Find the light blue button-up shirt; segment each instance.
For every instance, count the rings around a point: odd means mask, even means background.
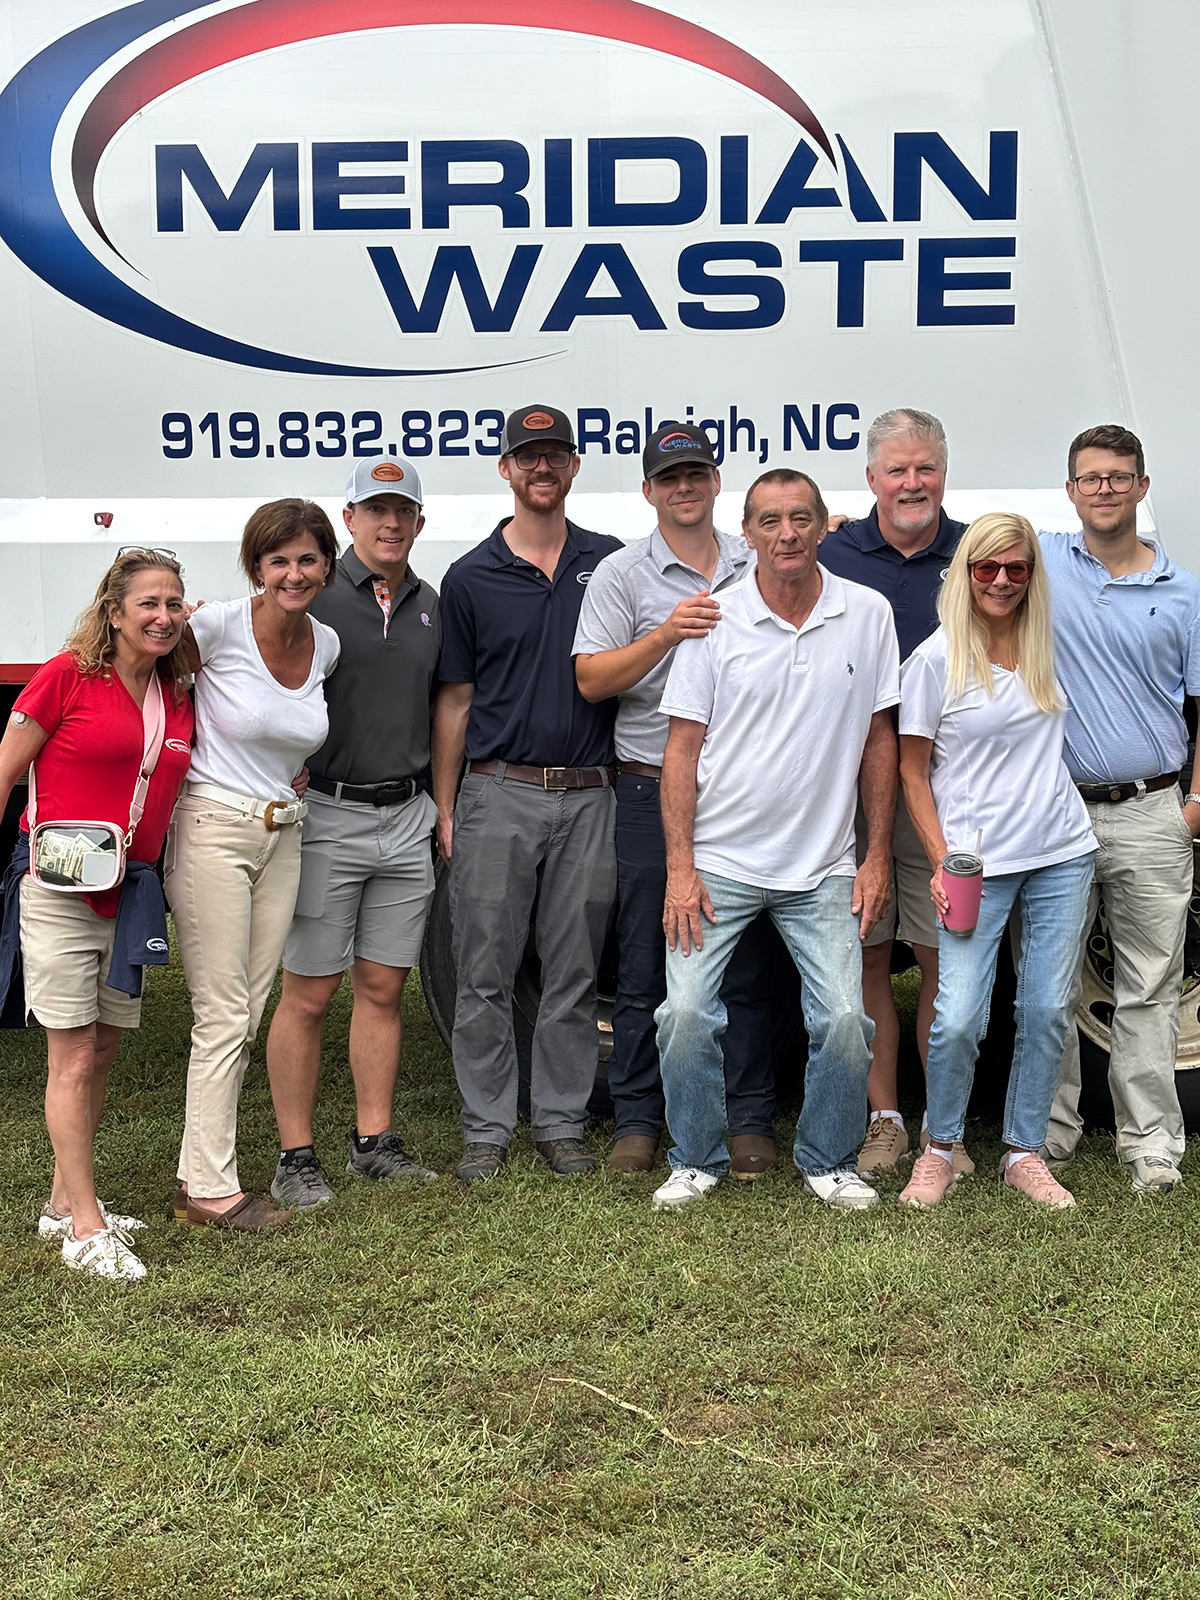
[[[1064,754],[1072,779],[1085,783],[1124,783],[1182,769],[1186,759],[1188,736],[1183,714],[1185,694],[1200,695],[1200,580],[1173,564],[1159,545],[1152,545],[1154,560],[1148,571],[1115,577],[1087,548],[1082,531],[1038,534],[1052,593],[1057,675],[1068,698]]]

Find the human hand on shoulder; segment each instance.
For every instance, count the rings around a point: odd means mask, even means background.
[[[688,638],[702,638],[718,623],[720,616],[720,605],[705,590],[679,602],[662,625],[661,629],[669,645],[673,646]]]
[[[832,532],[849,522],[851,518],[845,514],[837,513],[830,513],[827,525],[827,532]]]

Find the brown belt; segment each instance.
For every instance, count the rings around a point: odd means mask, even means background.
[[[619,761],[616,766],[619,773],[647,778],[657,781],[661,780],[662,767],[636,761]]]
[[[608,767],[567,768],[563,767],[535,767],[507,764],[497,761],[471,761],[468,770],[474,774],[493,775],[503,768],[503,778],[537,786],[548,791],[574,790],[607,786],[611,787],[614,780],[613,769]]]
[[[1147,780],[1139,780],[1118,784],[1076,784],[1077,789],[1086,802],[1119,802],[1142,794],[1159,791],[1178,784],[1180,776],[1179,772],[1163,774]]]

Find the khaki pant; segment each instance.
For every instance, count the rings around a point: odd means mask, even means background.
[[[1120,802],[1089,803],[1088,809],[1099,847],[1085,930],[1085,942],[1103,894],[1113,957],[1115,1011],[1112,1023],[1109,1081],[1116,1117],[1118,1159],[1126,1161],[1153,1153],[1179,1163],[1186,1145],[1174,1080],[1187,911],[1193,883],[1193,841],[1182,814],[1178,790],[1174,787]],[[1047,1148],[1054,1157],[1070,1156],[1082,1132],[1078,1030],[1070,1028],[1047,1136]],[[1083,990],[1078,976],[1071,1002],[1073,1011]]]
[[[300,824],[292,824],[268,833],[263,822],[212,801],[185,795],[176,808],[167,841],[165,883],[192,1002],[193,1016],[184,1135],[178,1172],[193,1196],[200,1199],[226,1196],[240,1191],[236,1154],[237,1106],[252,1046],[276,972],[293,915],[300,870]]]

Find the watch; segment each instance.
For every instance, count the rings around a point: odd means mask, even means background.
[[[1183,804],[1193,803],[1200,804],[1200,793],[1196,792],[1192,792],[1185,795]]]

